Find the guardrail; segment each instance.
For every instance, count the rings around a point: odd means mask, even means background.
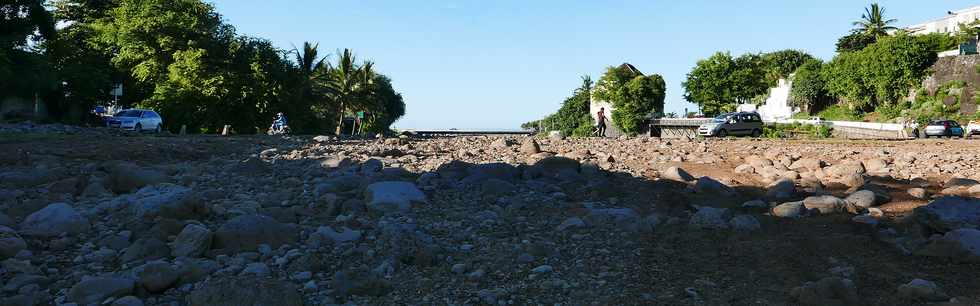
[[[423,137],[444,136],[463,136],[486,135],[533,135],[535,131],[505,131],[501,130],[497,131],[489,130],[490,131],[462,130],[407,130],[403,132],[410,135]]]
[[[852,121],[819,121],[795,119],[783,119],[766,123],[779,123],[790,124],[794,123],[809,124],[823,124],[834,128],[836,134],[849,139],[906,139],[914,137],[910,130],[913,128],[900,124],[888,123],[854,122]]]

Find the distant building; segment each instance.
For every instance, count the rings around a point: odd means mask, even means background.
[[[607,126],[606,133],[606,137],[617,137],[623,134],[616,126],[612,118],[612,112],[614,109],[613,105],[609,102],[596,99],[592,97],[590,105],[590,115],[593,120],[593,125],[598,124],[598,113],[600,109],[604,109],[604,113],[607,119],[606,126]],[[636,68],[636,67],[628,63],[624,63],[618,67],[621,69],[626,69],[640,75],[645,75]]]
[[[934,20],[906,27],[906,31],[914,35],[923,35],[933,33],[955,33],[959,31],[959,26],[963,24],[968,24],[980,19],[980,6],[954,11],[947,12],[947,16]]]

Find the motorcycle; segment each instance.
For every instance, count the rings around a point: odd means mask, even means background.
[[[268,135],[286,135],[290,134],[290,129],[288,125],[282,122],[276,121],[272,124],[267,132]]]

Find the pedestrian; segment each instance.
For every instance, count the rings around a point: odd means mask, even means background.
[[[603,137],[605,137],[606,127],[606,120],[607,118],[604,113],[604,107],[603,107],[598,111],[597,116],[596,136]]]

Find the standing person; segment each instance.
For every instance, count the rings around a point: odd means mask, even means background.
[[[604,113],[604,107],[601,107],[597,114],[597,128],[596,126],[597,131],[596,134],[600,137],[605,137],[606,125],[606,119],[607,119]]]

